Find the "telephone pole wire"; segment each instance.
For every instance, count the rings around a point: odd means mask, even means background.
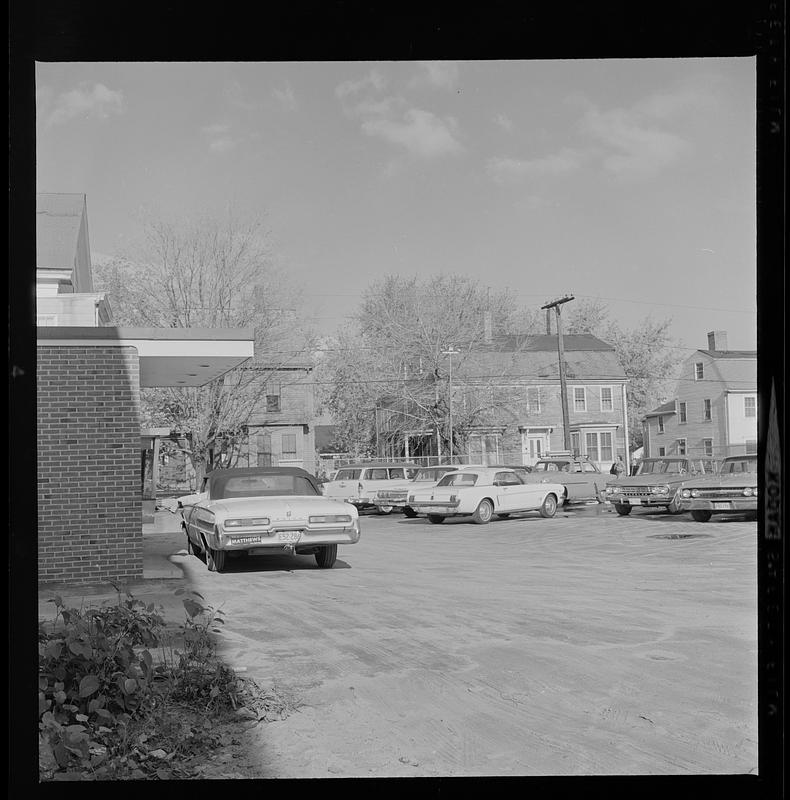
[[[571,294],[548,303],[541,307],[541,309],[546,309],[548,314],[548,309],[554,308],[557,326],[559,369],[563,426],[564,448],[569,451],[571,450],[569,423],[569,415],[564,352],[563,337],[560,306],[565,303],[575,299]]]

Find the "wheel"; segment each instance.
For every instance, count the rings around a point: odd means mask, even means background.
[[[497,516],[500,519],[506,519],[510,517],[510,513],[498,513]]]
[[[550,518],[556,514],[557,506],[557,497],[553,494],[548,494],[545,498],[540,508],[540,513],[542,517]]]
[[[434,524],[440,524],[445,520],[445,515],[433,514],[428,513],[427,517],[430,522]]]
[[[694,520],[698,522],[705,522],[709,521],[712,515],[712,512],[705,510],[692,510],[691,515]]]
[[[217,550],[207,547],[205,551],[206,555],[206,563],[209,571],[219,572],[223,572],[225,566],[226,552],[221,550]]]
[[[404,515],[409,518],[414,518],[418,516],[416,512],[410,507],[409,506],[405,506],[403,510]]]
[[[318,567],[323,568],[331,568],[335,563],[337,555],[337,544],[321,546],[315,554],[315,557]]]
[[[482,499],[472,516],[473,521],[477,524],[485,524],[489,523],[493,515],[493,505],[489,499]]]
[[[379,506],[378,508],[377,506],[378,513],[382,515],[386,515],[391,514],[393,510],[393,506]]]
[[[621,504],[615,503],[615,509],[618,515],[626,516],[632,512],[632,506],[628,505]]]

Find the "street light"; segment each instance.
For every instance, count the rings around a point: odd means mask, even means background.
[[[462,352],[453,348],[450,344],[446,350],[440,351],[442,355],[450,356],[448,388],[448,417],[449,439],[449,450],[450,464],[453,464],[453,432],[452,409],[452,355]]]

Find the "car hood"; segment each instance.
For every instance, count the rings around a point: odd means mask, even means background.
[[[649,474],[625,477],[607,481],[607,486],[615,487],[636,486],[649,486],[663,484],[675,484],[687,482],[695,478],[695,476],[690,474],[665,474],[657,473],[655,474]]]
[[[685,483],[685,487],[737,486],[756,486],[758,482],[757,473],[733,473],[729,474],[701,476],[696,478],[688,479]]]
[[[250,497],[221,499],[208,502],[205,506],[219,517],[238,516],[266,516],[273,520],[299,519],[310,515],[331,514],[348,514],[354,517],[358,516],[357,509],[345,502],[328,499],[321,496],[268,496],[266,497]]]

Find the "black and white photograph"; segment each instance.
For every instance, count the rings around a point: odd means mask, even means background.
[[[766,429],[779,424],[758,380],[758,60],[754,54],[681,57],[41,60],[35,62],[35,568],[38,590],[38,782],[305,779],[760,776],[759,593]]]

